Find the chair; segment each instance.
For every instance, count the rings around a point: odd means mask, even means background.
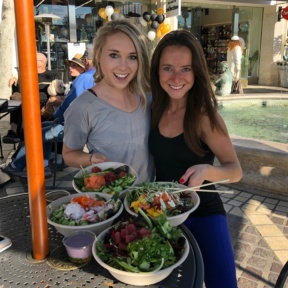
[[[275,288],[283,288],[285,284],[288,279],[288,260],[282,269],[278,277],[277,281],[275,285]],[[288,282],[287,283],[288,285]]]
[[[3,159],[4,158],[3,154],[2,143],[2,138],[0,133],[0,155],[1,153],[0,158]]]
[[[0,158],[3,159],[4,157],[3,153],[2,140],[1,133],[0,136]],[[13,149],[16,150],[16,144],[20,142],[21,141],[16,141],[18,142],[14,142],[13,145],[14,145]],[[6,143],[9,144],[13,144],[11,143]]]
[[[53,190],[55,188],[56,180],[56,175],[58,170],[57,163],[58,146],[60,142],[62,145],[63,141],[54,140],[53,142],[54,144],[54,156],[55,154],[54,158],[53,171],[53,182],[52,186]],[[64,170],[63,169],[63,167],[64,161],[63,163],[63,159],[62,157],[62,162],[60,167],[60,171]]]

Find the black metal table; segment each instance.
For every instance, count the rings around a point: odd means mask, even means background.
[[[0,120],[4,117],[11,113],[12,112],[18,109],[19,109],[20,105],[21,105],[21,101],[13,100],[8,100],[8,106],[1,109],[0,110]],[[0,137],[0,158],[4,159],[2,147],[2,143],[1,134]],[[14,147],[15,149],[15,145],[14,143]]]
[[[106,288],[141,287],[124,284],[116,280],[107,270],[103,268],[93,259],[87,264],[83,266],[74,267],[62,265],[65,263],[66,252],[62,242],[63,236],[56,231],[55,228],[49,225],[49,244],[50,254],[48,258],[42,261],[35,261],[31,255],[32,243],[29,208],[29,199],[27,193],[19,194],[0,198],[0,233],[8,237],[12,240],[12,246],[0,254],[0,282],[3,288],[18,287],[43,287],[47,288],[54,287],[89,287]],[[183,232],[190,242],[190,252],[184,263],[176,269],[164,280],[156,284],[142,287],[165,288],[202,288],[203,284],[203,266],[202,257],[198,246],[194,238],[187,228],[181,225]],[[60,267],[56,265],[61,263]]]
[[[21,101],[13,100],[8,100],[8,106],[1,109],[0,110],[0,119],[1,119],[10,113],[18,109],[19,109],[20,105],[21,105]]]

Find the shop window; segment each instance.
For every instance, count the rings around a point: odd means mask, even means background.
[[[69,41],[70,36],[69,33],[68,8],[68,1],[64,0],[49,0],[51,1],[43,0],[34,0],[34,9],[35,15],[47,14],[53,14],[58,16],[62,19],[52,19],[50,27],[50,33],[49,37],[50,41],[50,47],[51,69],[54,70],[54,69],[59,71],[59,75],[64,75],[65,66],[64,61],[67,57],[67,44]],[[41,52],[47,56],[47,41],[44,24],[40,21],[35,21],[36,35],[36,41],[37,51]]]

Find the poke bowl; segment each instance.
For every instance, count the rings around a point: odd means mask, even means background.
[[[189,187],[173,182],[147,182],[147,181],[131,188],[127,193],[124,200],[124,209],[130,214],[136,216],[138,213],[138,208],[144,209],[149,216],[154,217],[164,213],[166,216],[172,227],[180,225],[188,218],[189,214],[196,210],[200,203],[200,199],[198,195],[195,191],[184,191],[176,194],[177,190],[188,188]]]
[[[86,167],[80,170],[74,177],[72,181],[72,185],[75,190],[79,193],[92,192],[99,192],[106,193],[112,195],[116,193],[116,192],[120,192],[121,199],[124,196],[128,188],[132,186],[137,182],[138,176],[136,171],[130,166],[123,163],[117,162],[103,162]]]
[[[116,195],[112,197],[108,194],[91,192],[88,192],[82,195],[76,194],[69,195],[58,199],[46,206],[47,218],[48,223],[54,226],[59,233],[65,236],[77,231],[91,231],[97,235],[112,225],[113,221],[123,212],[123,204],[121,200],[117,199]]]
[[[186,259],[189,253],[189,245],[187,239],[182,233],[180,227],[171,227],[165,215],[161,215],[156,226],[141,227],[141,220],[120,221],[120,222],[100,233],[93,243],[92,250],[93,255],[98,264],[109,271],[111,275],[119,281],[128,284],[138,286],[150,285],[161,281],[170,275],[173,270],[181,265]],[[169,230],[169,233],[163,235],[161,229],[157,226],[160,224],[162,228]],[[164,237],[170,233],[171,237]],[[130,217],[136,218],[130,215]]]

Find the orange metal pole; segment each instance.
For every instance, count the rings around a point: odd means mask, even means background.
[[[14,0],[15,6],[16,27],[17,31],[18,51],[20,71],[23,116],[27,166],[30,213],[32,234],[33,258],[39,260],[46,258],[49,252],[48,237],[48,228],[46,212],[45,187],[44,168],[42,138],[41,119],[39,105],[39,95],[38,78],[36,60],[36,47],[34,14],[33,0]]]

